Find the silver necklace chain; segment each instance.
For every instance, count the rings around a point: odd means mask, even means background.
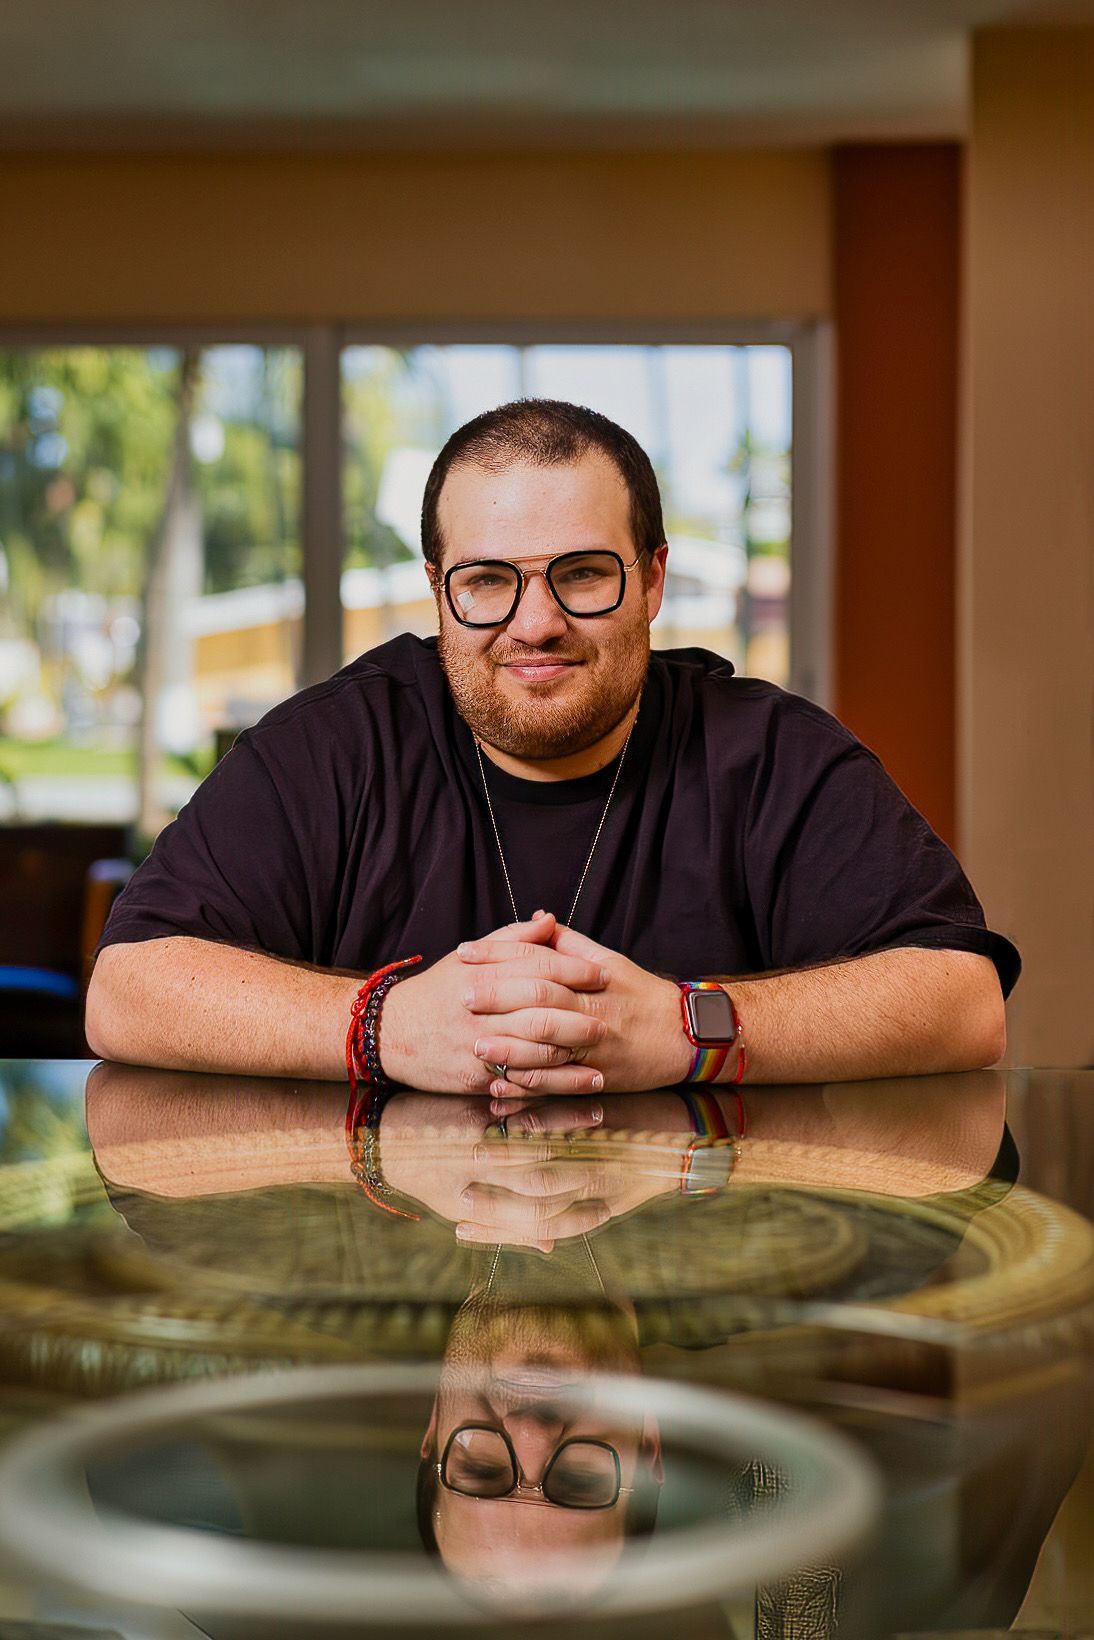
[[[601,1293],[607,1300],[607,1290],[598,1264],[589,1241],[588,1234],[583,1232],[581,1238],[599,1285]],[[495,1245],[493,1256],[484,1291],[489,1292],[494,1281],[504,1243]]]
[[[616,771],[588,853],[566,921],[567,926],[572,926],[574,914],[620,778],[627,751],[638,715],[631,726],[624,741]],[[514,924],[520,921],[500,834],[489,790],[479,739],[475,735],[474,742],[490,819],[513,915]]]

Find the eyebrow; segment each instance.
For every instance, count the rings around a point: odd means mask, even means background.
[[[622,557],[617,547],[600,542],[574,547],[568,547],[537,554],[528,554],[517,557],[508,557],[503,554],[478,553],[453,560],[448,569],[471,563],[488,562],[507,562],[514,563],[533,562],[568,555],[572,553],[611,552]]]

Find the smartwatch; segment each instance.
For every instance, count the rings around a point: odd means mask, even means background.
[[[735,1006],[727,991],[714,981],[685,980],[679,982],[684,1033],[696,1051],[685,1081],[692,1082],[713,1081],[721,1071],[734,1044],[739,1044],[738,1068],[733,1082],[739,1082],[743,1078],[745,1061],[742,1037],[742,1028]]]

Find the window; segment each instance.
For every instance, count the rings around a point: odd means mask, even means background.
[[[150,834],[177,810],[212,764],[216,743],[293,690],[299,675],[303,583],[299,524],[301,359],[297,348],[193,345],[178,347],[78,347],[0,350],[0,814],[10,819],[135,820]]]

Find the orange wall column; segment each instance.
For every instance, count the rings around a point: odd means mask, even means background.
[[[836,339],[837,488],[835,518],[835,708],[840,718],[880,755],[896,781],[946,840],[955,841],[955,613],[958,339],[961,150],[954,144],[839,148],[834,155],[834,292]]]

